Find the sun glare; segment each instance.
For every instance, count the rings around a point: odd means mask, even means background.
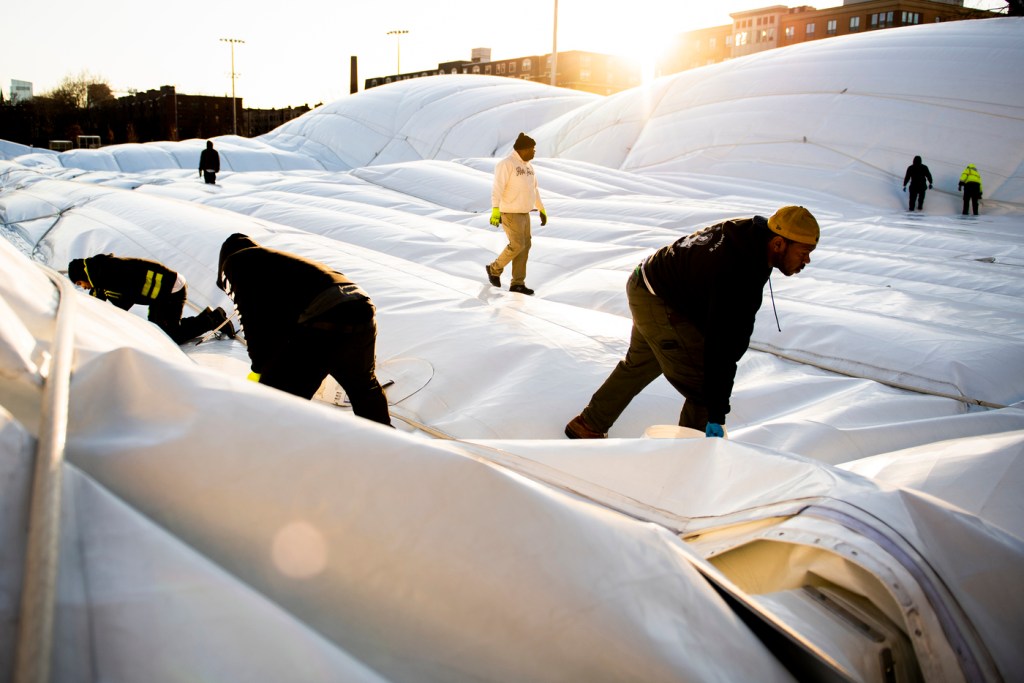
[[[646,84],[654,80],[658,73],[658,65],[665,53],[670,42],[670,34],[664,33],[659,35],[651,32],[627,40],[621,40],[618,49],[618,53],[638,63],[642,83]]]

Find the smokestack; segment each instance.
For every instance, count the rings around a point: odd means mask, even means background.
[[[350,57],[350,94],[354,94],[358,92],[357,56],[354,55]]]

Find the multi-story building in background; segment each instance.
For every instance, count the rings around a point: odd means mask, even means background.
[[[10,83],[9,100],[11,104],[15,104],[31,100],[33,96],[33,84],[30,82],[12,79]]]
[[[732,24],[691,31],[678,35],[658,63],[658,74],[664,75],[753,53],[803,42],[862,32],[921,24],[1000,16],[994,12],[963,7],[963,0],[844,0],[843,5],[822,9],[804,5],[798,6],[774,5],[730,14]]]
[[[772,5],[730,14],[732,24],[699,29],[677,35],[658,59],[656,75],[665,75],[792,44],[854,33],[920,24],[999,16],[999,13],[963,7],[963,0],[844,0],[842,6],[819,9],[809,6]],[[640,63],[623,57],[579,51],[558,52],[556,85],[604,95],[634,87],[640,83]],[[550,84],[551,55],[534,55],[491,61],[489,48],[476,48],[470,61],[456,61],[439,64],[436,69],[369,78],[364,82],[367,89],[397,81],[442,74],[468,73],[520,78]]]
[[[249,109],[244,107],[242,98],[223,96],[191,95],[178,93],[175,87],[168,85],[115,98],[110,93],[109,86],[90,86],[86,107],[58,109],[45,98],[38,97],[33,100],[18,99],[0,108],[0,125],[6,139],[28,145],[61,149],[80,147],[85,139],[88,146],[137,142],[172,141],[196,138],[202,139],[231,134],[235,130],[239,136],[246,137],[261,135],[309,111],[310,105],[277,109]]]
[[[85,139],[91,147],[98,138],[103,144],[208,138],[233,133],[246,137],[261,135],[311,110],[308,105],[278,109],[245,109],[242,98],[180,94],[170,85],[114,99],[108,86],[90,86],[86,107],[60,111],[45,97],[33,97],[33,83],[12,79],[8,101],[0,100],[0,129],[9,141],[36,146],[75,146]],[[844,0],[842,5],[818,10],[811,6],[772,5],[731,14],[732,23],[679,34],[659,59],[655,75],[666,75],[778,47],[849,34],[921,24],[1000,16],[1000,13],[963,7],[963,0]],[[606,96],[641,84],[640,62],[622,57],[582,51],[558,52],[556,85]],[[490,48],[475,48],[470,59],[441,63],[434,69],[365,79],[365,89],[396,81],[442,74],[482,74],[551,83],[552,55],[532,55],[492,61]]]
[[[641,81],[639,64],[632,60],[605,54],[580,51],[558,52],[556,85],[603,95],[611,94],[639,85]],[[440,63],[436,69],[370,78],[366,79],[364,86],[367,89],[393,82],[435,75],[452,74],[482,74],[524,79],[536,82],[551,83],[551,55],[534,55],[491,61],[489,48],[476,48],[470,61],[456,61]]]

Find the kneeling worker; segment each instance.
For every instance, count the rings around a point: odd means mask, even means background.
[[[369,296],[347,277],[318,262],[296,255],[261,246],[245,234],[235,233],[225,240],[219,253],[218,286],[232,297],[239,312],[251,362],[252,378],[264,384],[310,400],[329,373],[345,391],[355,415],[391,426],[387,399],[375,374],[375,351],[376,333],[375,308]]]
[[[605,438],[610,427],[637,394],[661,374],[685,397],[678,425],[703,431],[709,437],[722,437],[738,361],[746,353],[765,285],[774,267],[788,277],[803,270],[819,240],[819,225],[811,213],[801,206],[782,207],[767,220],[761,216],[728,220],[702,229],[660,249],[636,267],[627,283],[627,295],[633,323],[628,351],[592,398],[586,408],[564,428],[568,438]]]
[[[158,262],[141,258],[117,257],[112,254],[100,254],[93,257],[69,261],[68,276],[75,284],[90,291],[91,296],[107,301],[124,310],[129,310],[135,304],[148,306],[148,319],[159,327],[179,345],[218,327],[228,336],[234,337],[235,331],[223,308],[207,309],[195,317],[181,318],[187,296],[187,283],[182,275]]]

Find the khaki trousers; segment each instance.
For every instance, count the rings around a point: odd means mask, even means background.
[[[508,244],[489,267],[492,273],[499,276],[508,264],[512,262],[512,277],[510,285],[525,285],[527,260],[532,242],[531,238],[530,217],[529,213],[501,213],[502,226],[508,239]]]

